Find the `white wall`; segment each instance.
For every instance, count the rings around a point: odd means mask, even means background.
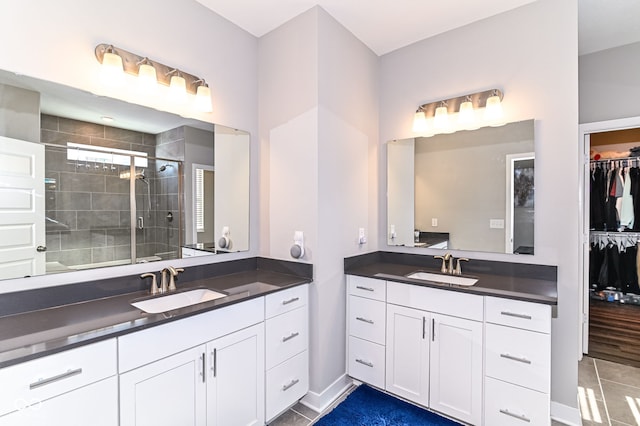
[[[580,96],[579,123],[586,123],[640,116],[640,42],[579,56],[579,90]]]
[[[381,82],[380,135],[381,147],[388,140],[411,137],[412,115],[419,104],[495,87],[505,92],[503,105],[508,122],[534,118],[536,138],[536,255],[527,257],[469,252],[463,252],[467,257],[558,265],[558,315],[552,326],[552,401],[568,407],[576,408],[580,283],[578,267],[578,159],[577,136],[578,109],[577,66],[577,3],[573,0],[540,0],[531,4],[411,45],[382,57]],[[386,230],[385,202],[380,201],[380,234]],[[385,156],[382,149],[380,170],[384,170]],[[386,188],[386,180],[383,173],[379,187]],[[395,251],[409,251],[398,247]],[[454,256],[464,254],[453,252]]]
[[[414,246],[414,234],[415,184],[416,178],[414,173],[415,159],[415,138],[410,138],[393,141],[386,146],[387,162],[386,173],[388,185],[386,193],[387,219],[386,237],[388,245],[397,245]]]
[[[301,261],[314,263],[314,281],[311,287],[310,313],[311,317],[310,343],[311,349],[310,386],[313,403],[322,404],[329,396],[331,385],[345,373],[345,295],[343,268],[343,257],[377,248],[377,164],[378,58],[323,10],[316,6],[260,39],[260,118],[262,182],[261,194],[269,194],[261,202],[261,254],[290,260],[289,251],[295,230],[305,233],[305,257]],[[364,227],[369,234],[369,243],[361,247],[357,243],[358,227]]]
[[[251,171],[258,171],[257,104],[257,39],[253,36],[194,1],[146,0],[114,0],[104,4],[81,0],[58,0],[50,2],[34,0],[0,2],[2,53],[0,57],[0,68],[96,93],[198,119],[248,131],[252,134],[251,151]],[[214,113],[195,113],[191,108],[171,106],[162,98],[145,98],[132,88],[134,78],[128,76],[123,88],[109,91],[99,82],[99,65],[94,54],[95,45],[108,43],[168,65],[182,67],[184,71],[205,78],[212,91]],[[3,281],[2,289],[37,287],[142,272],[149,268],[145,264],[99,270],[32,278],[28,280]],[[215,262],[256,255],[258,248],[257,238],[253,238],[250,252],[197,259],[186,259],[172,263],[186,265],[206,262]],[[251,210],[258,211],[258,173],[251,175]],[[251,219],[251,235],[258,235],[258,218],[255,214]]]

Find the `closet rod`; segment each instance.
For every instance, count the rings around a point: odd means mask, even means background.
[[[590,231],[590,236],[615,237],[620,237],[618,238],[627,237],[636,238],[640,238],[640,232],[613,231]]]
[[[591,165],[592,164],[601,164],[615,162],[621,162],[625,161],[630,162],[635,162],[640,165],[640,157],[623,157],[621,158],[604,159],[594,160],[590,160]]]

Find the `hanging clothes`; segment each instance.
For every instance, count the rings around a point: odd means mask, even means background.
[[[620,198],[620,227],[624,229],[632,229],[634,224],[634,218],[635,220],[633,201],[631,193],[631,186],[630,168],[623,168],[623,175],[622,179],[623,183],[623,188],[622,195]]]
[[[626,293],[640,294],[640,287],[638,283],[638,270],[640,266],[640,256],[638,248],[638,240],[640,235],[610,233],[602,234],[592,233],[590,240],[589,273],[590,288],[595,290],[612,289]]]

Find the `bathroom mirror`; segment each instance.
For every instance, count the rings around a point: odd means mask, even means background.
[[[387,245],[398,246],[502,253],[523,254],[534,254],[534,172],[535,168],[534,119],[497,126],[432,136],[390,141],[387,146]]]
[[[15,227],[24,216],[6,212],[16,207],[10,202],[0,203],[0,278],[14,278],[180,258],[195,252],[198,256],[249,250],[249,152],[250,136],[247,132],[183,117],[113,99],[98,96],[76,89],[0,70],[0,139],[0,156],[4,173],[0,170],[0,187],[7,191],[17,170],[5,167],[34,145],[41,158],[32,165],[35,172],[33,203],[25,197],[14,197],[17,203],[25,201],[33,212],[33,225]],[[206,201],[199,210],[192,183],[195,163],[210,170],[213,184],[200,188],[201,199]],[[18,139],[21,144],[10,148],[10,140]],[[24,229],[24,234],[16,233],[19,228]],[[223,248],[218,241],[226,241]]]

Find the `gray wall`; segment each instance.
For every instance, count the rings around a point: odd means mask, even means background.
[[[342,258],[366,250],[377,249],[375,230],[377,223],[377,159],[378,57],[318,6],[314,7],[260,39],[260,85],[261,193],[261,253],[268,256],[291,260],[289,253],[295,231],[303,231],[305,236],[305,258],[301,261],[314,263],[314,281],[310,290],[310,354],[311,358],[309,403],[319,408],[338,392],[345,373],[345,291]],[[362,247],[357,245],[358,227],[366,228],[370,243]]]
[[[586,123],[640,116],[640,42],[579,56],[579,123]]]
[[[578,269],[578,196],[579,192],[577,152],[578,95],[577,2],[570,0],[540,0],[522,7],[414,44],[383,56],[381,73],[380,134],[381,147],[388,140],[412,137],[412,117],[418,105],[493,87],[501,88],[504,92],[503,108],[508,122],[535,118],[536,150],[536,254],[532,256],[514,256],[473,252],[452,252],[456,256],[558,265],[558,316],[552,322],[552,400],[557,404],[576,409],[577,361],[579,350],[579,305],[581,296],[580,277]],[[380,234],[386,229],[385,202],[380,202]],[[387,187],[384,174],[379,188]],[[438,254],[435,250],[423,249],[429,254]],[[389,248],[398,251],[409,251],[409,249]]]

